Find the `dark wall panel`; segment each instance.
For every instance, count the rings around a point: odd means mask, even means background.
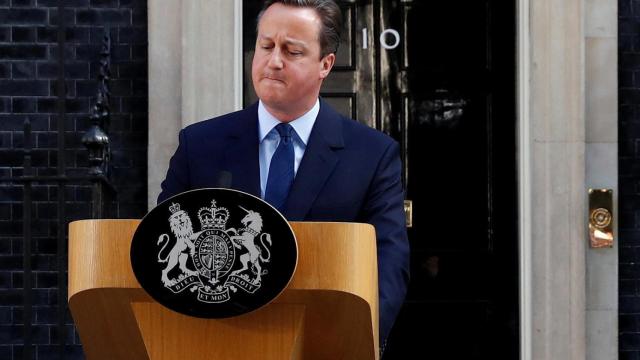
[[[640,0],[619,0],[619,38],[618,62],[619,86],[619,224],[619,348],[621,360],[640,360],[640,265],[640,204],[640,71],[640,32]]]
[[[10,180],[23,174],[22,148],[25,142],[22,130],[24,120],[28,117],[32,124],[33,164],[35,173],[41,175],[56,175],[58,162],[58,12],[59,0],[0,0],[0,359],[21,359],[24,350],[23,319],[24,304],[22,255],[24,250],[22,184]],[[65,140],[64,157],[67,175],[87,175],[87,153],[80,140],[84,132],[90,125],[89,117],[97,93],[100,51],[105,27],[110,32],[112,41],[111,122],[108,130],[112,148],[112,182],[117,191],[117,199],[110,205],[111,217],[140,218],[146,213],[147,141],[147,2],[126,0],[63,0],[66,10],[64,14],[65,27],[64,68],[66,92]],[[39,359],[58,359],[62,352],[64,359],[83,359],[82,348],[70,317],[66,320],[63,352],[59,348],[58,307],[57,230],[59,226],[57,209],[58,189],[54,183],[34,184],[32,212],[32,322],[32,357]],[[66,221],[91,217],[91,190],[88,184],[71,184],[65,188]]]

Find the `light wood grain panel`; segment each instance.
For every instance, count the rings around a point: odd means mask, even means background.
[[[155,302],[137,302],[132,304],[150,359],[159,360],[186,359],[195,360],[236,359],[303,359],[299,351],[305,310],[303,305],[270,304],[263,311],[255,312],[232,318],[216,320],[198,319],[170,311]],[[298,349],[296,356],[292,356]]]
[[[69,299],[74,294],[83,290],[108,287],[117,288],[140,288],[140,285],[134,275],[131,267],[129,251],[132,238],[140,220],[83,220],[69,223]]]

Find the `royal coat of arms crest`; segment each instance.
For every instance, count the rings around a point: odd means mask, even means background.
[[[169,225],[176,240],[172,247],[165,256],[171,235],[165,233],[159,236],[157,244],[162,247],[158,253],[158,262],[167,264],[162,273],[162,283],[175,294],[187,289],[198,292],[197,299],[203,302],[215,303],[229,301],[230,291],[235,292],[239,289],[252,294],[261,286],[261,277],[269,273],[265,266],[270,260],[269,247],[272,243],[270,234],[262,232],[263,221],[260,213],[240,207],[246,214],[241,221],[243,228],[226,228],[230,213],[225,207],[216,207],[216,201],[212,199],[211,206],[200,208],[197,215],[201,226],[200,231],[194,231],[191,219],[185,211],[180,209],[180,203],[173,203],[170,207]],[[167,274],[177,266],[181,273],[177,278],[171,280]],[[238,259],[242,267],[234,270],[237,252],[242,252]],[[187,264],[189,259],[196,269],[190,269]]]
[[[297,260],[297,246],[291,229],[283,216],[268,204],[251,195],[233,190],[219,189],[201,189],[187,192],[173,197],[151,211],[139,226],[132,243],[131,257],[133,270],[142,286],[156,300],[177,311],[203,317],[223,317],[236,315],[266,304],[284,289],[292,276]],[[149,242],[149,237],[154,238],[153,243]],[[217,311],[214,306],[223,306]]]

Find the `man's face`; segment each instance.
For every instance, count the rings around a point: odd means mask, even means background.
[[[321,21],[314,9],[288,6],[277,3],[268,8],[263,14],[259,22],[255,53],[252,65],[252,75],[253,85],[258,96],[273,115],[277,116],[282,121],[290,121],[300,116],[310,109],[317,99],[322,81],[329,73],[335,60],[335,54],[329,54],[320,60],[319,32],[321,27]]]

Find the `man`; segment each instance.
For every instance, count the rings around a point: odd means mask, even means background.
[[[401,167],[397,143],[387,136],[335,112],[319,96],[322,81],[328,76],[335,61],[341,23],[341,12],[333,0],[273,0],[266,2],[259,18],[256,45],[252,68],[253,85],[260,101],[246,109],[188,126],[179,133],[179,147],[171,160],[158,202],[188,189],[226,186],[262,197],[276,207],[291,221],[338,221],[371,223],[376,227],[379,267],[380,322],[380,344],[384,343],[402,304],[407,289],[409,248],[404,221]]]

